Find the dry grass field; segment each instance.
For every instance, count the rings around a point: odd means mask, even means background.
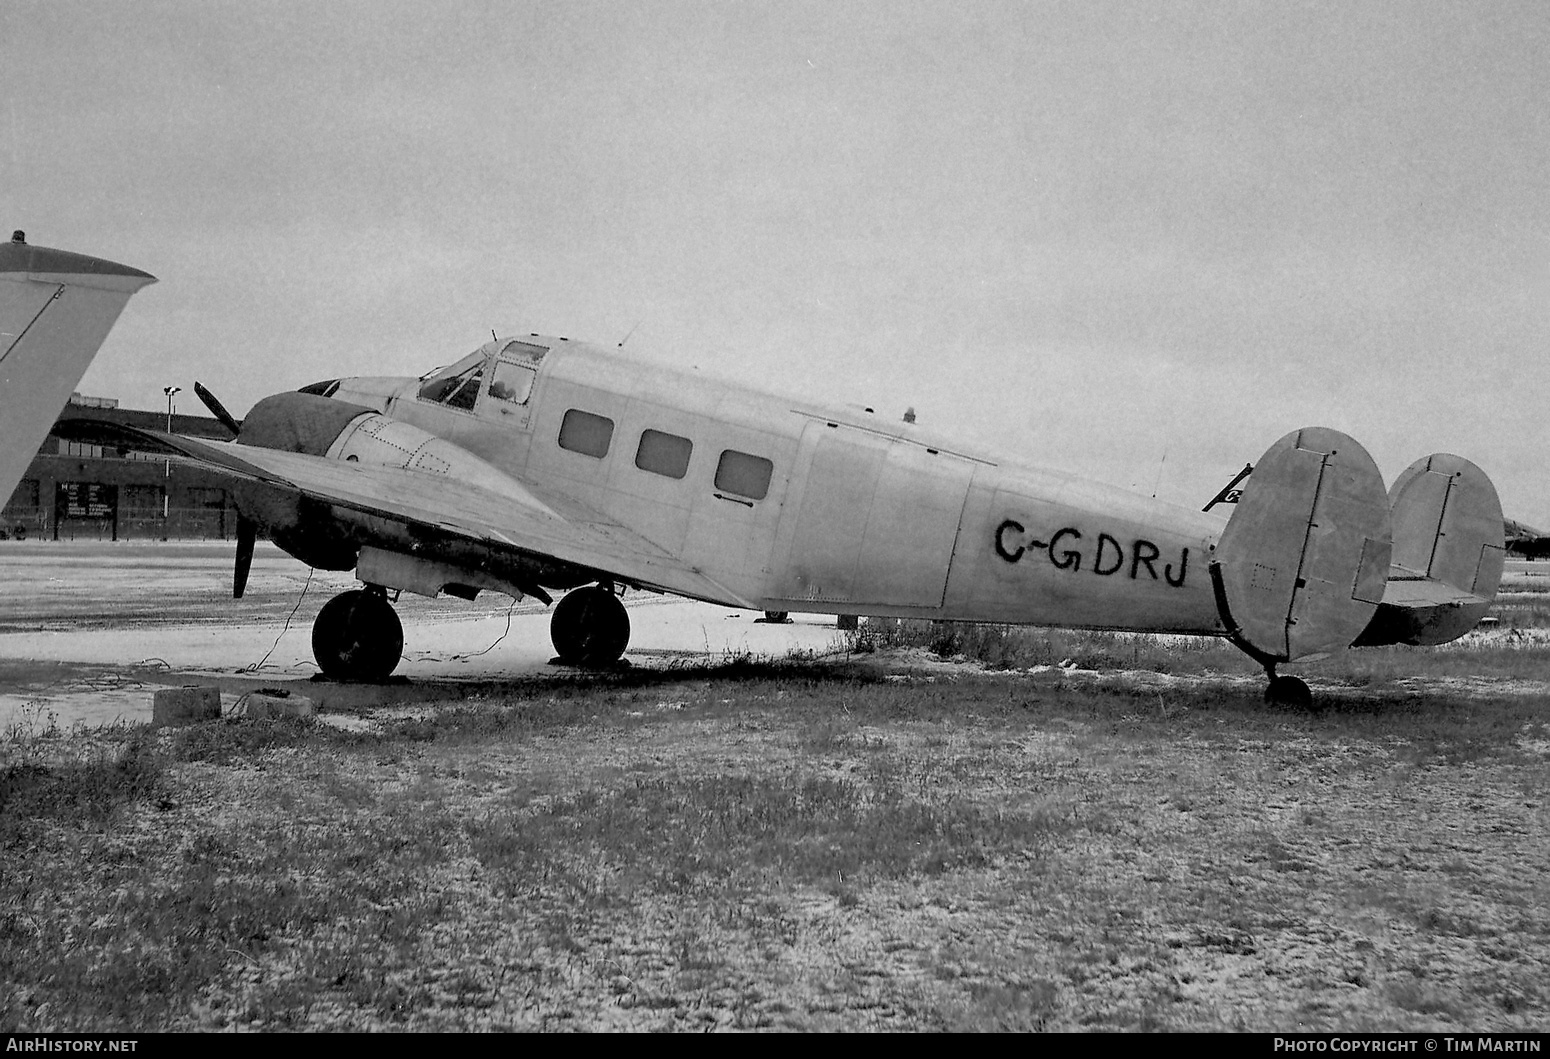
[[[1550,1024],[1550,647],[1534,643],[1433,652],[1360,652],[1304,670],[1327,709],[1315,716],[1266,708],[1254,670],[1229,648],[1088,635],[877,625],[836,659],[731,660],[709,667],[534,678],[501,697],[359,716],[351,727],[222,721],[176,730],[115,728],[65,735],[37,717],[0,738],[0,1026],[25,1030],[316,1029],[1543,1030]]]

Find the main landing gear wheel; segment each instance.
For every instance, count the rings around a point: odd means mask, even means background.
[[[1313,712],[1315,709],[1311,692],[1307,684],[1299,678],[1288,676],[1272,676],[1264,694],[1266,704],[1286,707],[1297,710]]]
[[[599,586],[574,589],[561,599],[554,609],[551,621],[551,639],[561,663],[575,666],[598,667],[610,665],[620,659],[628,645],[630,634],[630,624],[627,612],[621,601],[609,590]]]
[[[402,657],[403,633],[401,622],[382,590],[368,588],[348,591],[333,598],[320,611],[313,625],[312,642],[314,655],[324,675],[337,680],[379,681],[388,678]]]

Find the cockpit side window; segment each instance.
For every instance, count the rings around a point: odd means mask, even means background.
[[[490,397],[518,405],[525,404],[531,395],[537,372],[531,365],[511,363],[503,357],[496,364],[494,378],[489,388]]]

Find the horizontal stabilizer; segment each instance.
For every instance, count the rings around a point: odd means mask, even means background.
[[[1489,604],[1491,600],[1461,590],[1442,581],[1430,578],[1394,577],[1386,585],[1381,605],[1412,608],[1452,605],[1456,606],[1482,604]]]

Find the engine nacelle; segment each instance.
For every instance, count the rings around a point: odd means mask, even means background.
[[[266,483],[240,482],[234,488],[234,501],[241,515],[284,551],[308,566],[323,570],[346,571],[355,568],[359,547],[353,527],[346,521],[336,517],[333,506]]]
[[[413,425],[380,413],[369,411],[350,420],[323,454],[331,458],[405,469],[452,478],[462,484],[478,487],[519,500],[527,506],[546,510],[544,506],[515,479],[464,448]]]
[[[337,570],[356,568],[364,550],[371,549],[373,557],[362,578],[422,593],[435,580],[476,588],[514,588],[543,597],[540,587],[566,589],[597,579],[597,574],[570,564],[519,553],[345,507],[303,498],[257,483],[239,493],[238,508],[282,548],[308,565]],[[519,481],[455,443],[369,408],[311,393],[286,392],[261,400],[243,421],[240,443],[440,476],[508,498],[533,511],[555,515]],[[385,561],[391,555],[405,556],[403,561]]]
[[[365,406],[308,393],[284,392],[258,401],[244,421],[238,442],[248,445],[437,474],[508,496],[534,509],[548,510],[512,477],[457,444]]]

